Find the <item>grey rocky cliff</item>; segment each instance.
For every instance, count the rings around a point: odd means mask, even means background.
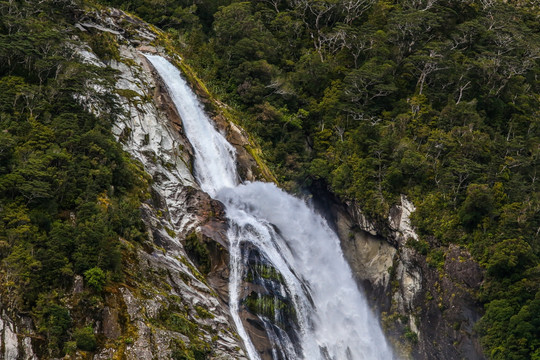
[[[400,204],[391,208],[387,221],[376,223],[369,220],[357,204],[341,201],[321,186],[313,188],[315,205],[334,227],[340,238],[343,251],[359,284],[364,290],[374,310],[380,314],[383,327],[401,358],[422,359],[484,359],[478,339],[473,328],[483,309],[474,296],[483,281],[483,272],[466,250],[453,245],[446,249],[443,263],[438,268],[426,262],[426,256],[406,243],[418,241],[418,237],[410,221],[410,215],[415,209],[411,201],[402,195]]]
[[[32,346],[32,324],[30,318],[22,317],[19,316],[15,317],[8,314],[4,310],[0,315],[0,359],[27,360],[37,360],[38,358],[34,353]]]
[[[164,55],[164,50],[148,45],[159,36],[139,20],[117,10],[89,13],[77,26],[82,31],[99,31],[114,34],[119,44],[119,59],[104,62],[95,56],[89,47],[82,46],[77,49],[83,61],[102,67],[108,66],[118,71],[117,82],[113,91],[101,88],[90,80],[88,86],[105,95],[114,96],[122,111],[113,127],[113,132],[128,153],[143,164],[145,170],[152,179],[152,198],[140,210],[148,231],[148,240],[140,247],[124,241],[125,284],[109,291],[94,327],[95,333],[104,339],[102,348],[94,355],[94,359],[124,358],[129,359],[170,359],[185,350],[201,351],[214,359],[245,359],[242,342],[236,335],[226,302],[227,259],[226,254],[227,241],[225,235],[227,227],[221,205],[200,190],[192,175],[192,149],[183,132],[180,118],[170,100],[164,86],[142,54],[144,52],[156,52]],[[212,267],[207,277],[202,275],[186,252],[184,245],[187,234],[195,234],[209,245]],[[100,113],[100,105],[91,97],[81,96],[80,101],[91,111]],[[129,32],[122,27],[131,23]]]

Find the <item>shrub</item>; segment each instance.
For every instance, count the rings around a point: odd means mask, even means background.
[[[94,351],[97,346],[97,342],[93,330],[92,326],[88,325],[88,326],[75,330],[74,337],[77,347],[82,350],[87,351]]]
[[[84,274],[87,285],[91,287],[98,292],[101,292],[106,282],[106,276],[102,269],[98,267],[94,267],[94,268],[87,270]]]

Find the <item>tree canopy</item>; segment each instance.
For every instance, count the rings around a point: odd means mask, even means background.
[[[110,99],[92,91],[87,84],[88,79],[100,80],[105,87],[114,84],[114,74],[106,69],[83,63],[74,51],[74,24],[81,12],[77,4],[71,1],[39,2],[11,1],[0,3],[0,273],[2,308],[30,315],[44,341],[36,340],[43,356],[59,358],[65,354],[65,344],[74,336],[79,344],[77,324],[71,314],[78,309],[68,310],[64,297],[71,289],[76,277],[85,275],[87,285],[98,291],[108,282],[120,281],[122,277],[121,238],[131,241],[139,241],[145,236],[139,206],[148,185],[140,167],[128,157],[111,133],[111,125],[120,111]],[[105,111],[97,117],[85,109],[77,99],[85,94],[103,103]],[[85,308],[93,295],[89,290],[82,294],[79,306]],[[91,349],[88,341],[79,347],[84,350]]]

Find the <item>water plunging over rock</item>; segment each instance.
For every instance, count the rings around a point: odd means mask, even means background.
[[[240,307],[257,308],[259,316],[273,346],[271,357],[277,359],[391,359],[393,355],[383,335],[377,320],[369,309],[353,278],[349,267],[343,257],[338,238],[325,221],[302,201],[282,191],[272,184],[256,182],[238,185],[233,148],[214,127],[177,69],[164,58],[154,55],[146,55],[166,84],[183,121],[186,133],[194,149],[196,177],[202,188],[225,205],[230,227],[228,232],[231,272],[229,286],[231,313],[251,359],[261,359],[251,340],[239,314]],[[252,270],[254,256],[259,270]],[[246,286],[244,280],[251,280],[252,286]]]

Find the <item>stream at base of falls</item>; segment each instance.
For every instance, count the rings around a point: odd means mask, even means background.
[[[161,56],[145,54],[163,80],[182,119],[186,134],[194,150],[194,168],[195,176],[202,189],[225,205],[229,226],[228,234],[230,259],[229,302],[231,313],[239,335],[242,339],[251,360],[261,359],[241,319],[241,309],[256,313],[263,325],[272,347],[273,359],[339,360],[376,359],[394,359],[393,354],[383,334],[378,320],[371,311],[363,294],[358,288],[341,250],[338,237],[329,227],[325,220],[302,200],[286,193],[273,184],[260,182],[241,183],[237,173],[234,147],[214,127],[195,95],[180,74],[179,70]]]

